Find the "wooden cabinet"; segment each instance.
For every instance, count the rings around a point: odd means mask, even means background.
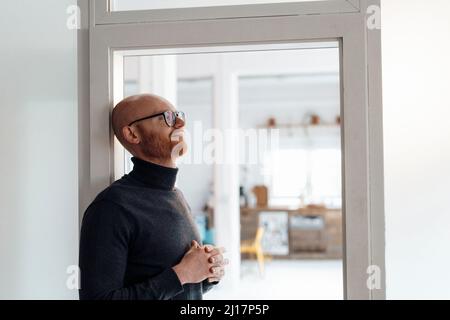
[[[296,209],[291,209],[280,207],[259,207],[255,208],[241,208],[241,240],[253,239],[259,224],[259,216],[261,212],[287,213],[289,218],[287,227],[289,246],[289,253],[286,255],[278,255],[273,257],[280,258],[327,259],[337,259],[342,258],[342,212],[338,209],[330,209],[319,207],[308,207]]]

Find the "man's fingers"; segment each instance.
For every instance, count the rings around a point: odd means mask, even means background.
[[[205,245],[204,247],[206,252],[209,253],[215,254],[220,253],[225,253],[226,251],[227,250],[223,247],[215,247],[211,245]]]
[[[195,240],[192,240],[191,242],[191,246],[196,248],[200,248],[201,247],[199,243]]]
[[[224,259],[222,255],[220,254],[212,256],[209,258],[209,262],[214,264],[218,264],[222,262]]]
[[[229,260],[222,257],[224,256],[221,255],[217,255],[209,258],[209,262],[213,264],[213,266],[224,266],[229,264]]]
[[[212,267],[211,266],[210,271],[213,275],[215,277],[222,277],[224,274],[224,268],[222,267]]]
[[[224,259],[221,263],[221,265],[219,266],[212,266],[209,271],[210,271],[211,275],[208,279],[209,283],[210,282],[220,281],[221,279],[224,275],[225,274],[224,265],[228,264],[228,259]]]
[[[216,247],[211,251],[209,251],[211,258],[212,256],[221,255],[226,252],[225,248],[223,247]]]

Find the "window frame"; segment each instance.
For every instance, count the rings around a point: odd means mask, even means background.
[[[245,18],[275,16],[291,16],[315,14],[352,13],[360,11],[360,0],[320,0],[304,1],[289,3],[279,3],[236,5],[217,6],[207,7],[179,8],[126,11],[112,11],[111,7],[110,0],[95,0],[95,24],[100,25],[134,23],[141,23],[183,21],[214,19]]]
[[[114,180],[114,169],[122,159],[114,159],[114,139],[110,125],[110,114],[121,87],[115,79],[123,78],[123,50],[143,49],[156,51],[171,48],[188,48],[259,44],[295,43],[334,40],[340,41],[341,61],[341,120],[343,158],[342,162],[344,235],[344,298],[349,299],[386,299],[385,281],[384,195],[383,162],[382,94],[381,85],[381,41],[380,30],[368,30],[366,13],[369,6],[381,4],[379,0],[344,1],[353,8],[343,7],[336,8],[335,1],[306,2],[298,6],[295,14],[280,14],[293,8],[287,4],[251,5],[245,10],[255,10],[255,15],[240,18],[243,7],[232,6],[219,14],[217,8],[208,8],[209,19],[202,19],[202,9],[169,9],[174,20],[155,20],[154,12],[107,12],[104,0],[90,0],[90,81],[89,140],[83,146],[83,153],[88,153],[88,163],[80,163],[82,180],[80,184],[88,187],[80,195],[80,210],[96,196],[100,191]],[[378,265],[381,288],[368,287],[368,266]],[[268,13],[268,7],[274,10],[267,16],[261,16],[262,11]]]

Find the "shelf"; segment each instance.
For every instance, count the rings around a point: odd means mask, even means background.
[[[290,130],[299,129],[305,130],[306,129],[340,129],[341,124],[333,123],[323,123],[319,124],[279,124],[275,126],[271,127],[272,126],[262,125],[258,126],[259,129],[277,129],[281,130],[290,129]]]

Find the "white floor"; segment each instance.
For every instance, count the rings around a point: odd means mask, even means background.
[[[262,279],[259,275],[256,262],[252,261],[243,261],[241,267],[241,281],[238,290],[231,292],[226,290],[219,285],[203,296],[205,300],[224,300],[231,299],[242,300],[246,299],[253,300],[276,300],[280,299],[293,300],[306,300],[315,299],[336,300],[343,299],[343,285],[342,260],[274,260],[266,263],[266,268],[264,277]]]

